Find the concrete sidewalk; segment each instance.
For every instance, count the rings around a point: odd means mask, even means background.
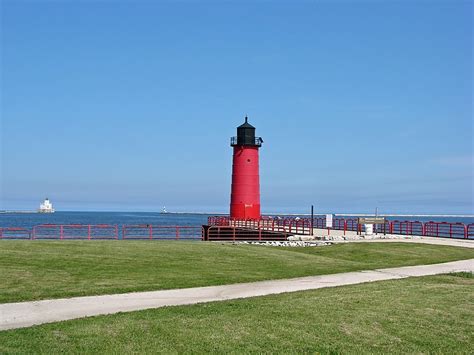
[[[474,239],[453,238],[441,237],[435,237],[399,234],[373,234],[369,236],[361,235],[354,231],[346,231],[345,234],[343,230],[331,230],[329,236],[327,233],[327,229],[314,228],[314,236],[322,238],[316,240],[328,241],[332,243],[342,243],[365,242],[400,242],[415,243],[439,245],[457,246],[460,247],[474,248]],[[346,240],[338,240],[337,237],[345,237],[349,238]],[[302,237],[307,237],[307,235],[299,235]],[[330,238],[336,237],[334,240]]]
[[[462,271],[469,271],[474,272],[474,259],[470,259],[440,264],[426,265],[393,268],[297,278],[228,285],[168,290],[97,296],[80,297],[17,303],[0,304],[0,330],[20,328],[41,324],[91,316],[133,311],[169,306],[184,305],[251,297],[347,285],[369,282],[439,274]]]
[[[376,242],[413,243],[439,245],[452,246],[468,248],[474,248],[474,240],[464,239],[456,239],[433,237],[429,237],[398,235],[391,235],[400,238],[398,239],[365,239],[355,240],[333,241],[330,242],[335,244],[342,243],[359,243]]]

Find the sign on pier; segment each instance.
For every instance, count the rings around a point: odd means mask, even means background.
[[[359,217],[358,219],[358,223],[361,224],[385,224],[386,222],[386,221],[385,217]]]

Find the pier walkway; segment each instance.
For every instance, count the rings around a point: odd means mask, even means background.
[[[432,237],[409,235],[388,234],[384,235],[379,233],[369,236],[359,235],[355,232],[347,231],[344,235],[343,231],[333,230],[327,236],[327,230],[323,229],[314,229],[314,237],[323,236],[324,240],[330,241],[332,243],[341,243],[364,242],[397,242],[416,243],[425,244],[442,245],[471,248],[474,248],[474,240],[470,239],[462,239],[448,238]],[[306,236],[300,236],[304,238]]]
[[[330,241],[335,244],[341,243],[360,242],[393,242],[398,243],[402,242],[407,243],[414,243],[425,244],[440,245],[461,247],[470,248],[474,248],[474,241],[470,240],[448,239],[432,237],[403,236],[403,239],[395,239],[397,238],[389,239],[368,239],[352,240],[334,241]]]
[[[439,264],[413,266],[382,269],[289,279],[227,285],[146,292],[140,292],[98,296],[93,296],[15,303],[0,304],[0,330],[14,329],[47,323],[68,320],[85,317],[110,314],[171,306],[196,304],[205,302],[220,301],[315,289],[356,284],[386,280],[390,280],[466,271],[474,273],[474,259],[470,259]]]

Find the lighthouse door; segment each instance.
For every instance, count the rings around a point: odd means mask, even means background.
[[[247,210],[252,208],[253,206],[253,204],[245,204],[244,207],[244,219],[248,219],[249,213],[248,214]]]

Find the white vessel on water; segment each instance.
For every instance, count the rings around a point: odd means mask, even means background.
[[[55,211],[52,204],[48,198],[46,198],[43,203],[40,204],[40,208],[38,210],[39,213],[54,213]]]
[[[160,213],[163,214],[169,213],[168,212],[168,210],[167,212],[166,207],[163,207],[163,208]]]

